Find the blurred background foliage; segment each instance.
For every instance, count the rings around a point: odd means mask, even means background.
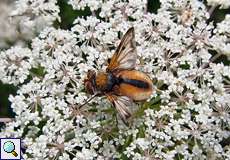
[[[60,12],[61,22],[56,21],[53,25],[57,28],[66,29],[70,29],[73,25],[74,20],[78,17],[84,17],[92,14],[91,13],[88,7],[84,10],[73,10],[71,6],[67,4],[67,0],[58,0],[58,4],[60,7]],[[11,85],[4,84],[0,82],[0,117],[10,117],[10,118],[14,117],[14,113],[13,113],[11,108],[10,107],[10,103],[8,99],[8,98],[10,94],[15,95],[17,90],[17,88]],[[219,22],[223,20],[226,14],[230,14],[230,9],[215,9],[209,21],[214,21],[214,25]],[[159,0],[148,0],[148,11],[152,13],[157,13],[158,8],[160,7],[160,3]],[[229,60],[228,62],[225,57],[222,57],[218,60],[229,64]],[[1,10],[0,13],[1,15]]]

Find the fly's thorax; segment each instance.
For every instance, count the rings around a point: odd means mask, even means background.
[[[98,90],[103,91],[111,91],[113,87],[116,83],[116,79],[114,75],[112,73],[100,72],[99,72],[96,77],[96,86]]]

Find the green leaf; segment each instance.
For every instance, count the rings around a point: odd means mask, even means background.
[[[139,138],[144,138],[145,136],[145,126],[143,125],[141,125],[139,129],[139,131],[137,135]]]
[[[133,139],[132,135],[129,135],[125,140],[124,144],[122,148],[123,151],[130,145],[133,140]]]
[[[65,139],[64,137],[65,141],[69,141],[75,138],[75,132],[74,131],[70,131],[65,134]]]
[[[183,69],[190,69],[190,65],[186,62],[185,64],[181,64],[179,67]]]
[[[31,74],[36,76],[38,77],[42,77],[46,74],[45,73],[44,67],[40,66],[36,67],[38,68],[32,68],[30,71]]]

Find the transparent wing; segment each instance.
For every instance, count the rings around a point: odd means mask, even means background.
[[[108,99],[113,105],[118,112],[119,115],[124,123],[127,124],[127,120],[130,118],[131,114],[130,109],[129,111],[128,107],[133,105],[133,101],[128,97],[124,96],[111,95],[110,93],[110,95],[106,95]]]
[[[111,59],[109,64],[107,68],[107,72],[111,72],[118,69],[134,69],[136,64],[137,55],[136,51],[135,38],[134,29],[133,27],[129,29],[122,38],[122,39],[112,58]]]

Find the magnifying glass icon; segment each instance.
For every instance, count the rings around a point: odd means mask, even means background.
[[[9,141],[8,141],[3,144],[3,148],[5,152],[10,153],[14,156],[17,157],[18,155],[15,150],[15,146],[13,142]]]

